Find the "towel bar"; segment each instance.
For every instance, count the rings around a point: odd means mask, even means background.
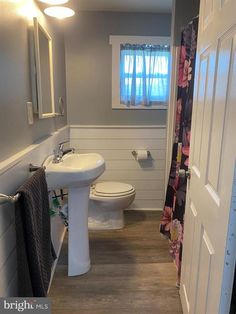
[[[34,172],[41,168],[43,168],[45,171],[46,167],[44,166],[37,166],[30,163],[29,166],[29,170],[30,172]]]
[[[10,196],[0,193],[0,205],[1,205],[8,202],[9,203],[14,203],[19,199],[20,195],[18,192],[16,195],[12,196]],[[30,164],[29,167],[29,171],[31,172],[33,172],[37,171],[40,167],[41,169],[41,167],[33,165],[34,164]],[[44,169],[46,168],[44,167],[43,167]]]
[[[19,199],[20,195],[18,192],[16,195],[12,196],[10,196],[3,194],[0,193],[0,205],[1,205],[8,202],[10,203],[14,203]]]

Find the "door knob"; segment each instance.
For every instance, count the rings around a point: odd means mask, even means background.
[[[177,175],[182,178],[183,178],[187,177],[185,178],[190,179],[191,175],[191,172],[189,168],[187,171],[184,169],[180,169],[177,171]]]

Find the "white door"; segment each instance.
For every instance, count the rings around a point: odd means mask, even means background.
[[[185,220],[184,245],[180,294],[184,313],[211,314],[228,314],[230,300],[235,258],[236,210],[236,189],[232,190],[233,184],[235,184],[234,175],[236,152],[236,0],[200,0],[200,20],[195,84],[194,107],[193,111],[190,162],[191,178],[188,185]]]

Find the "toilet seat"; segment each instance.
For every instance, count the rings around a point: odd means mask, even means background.
[[[92,191],[94,196],[107,197],[118,197],[127,196],[134,193],[136,191],[135,190],[132,185],[124,183],[118,182],[103,182],[95,184],[92,187]]]

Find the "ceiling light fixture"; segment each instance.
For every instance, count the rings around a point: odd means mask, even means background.
[[[49,16],[54,17],[58,19],[62,19],[70,17],[74,15],[76,13],[73,10],[67,7],[53,6],[55,7],[49,7],[44,10],[44,13]]]
[[[66,3],[70,0],[39,0],[40,2],[45,3],[51,5],[61,5]]]

